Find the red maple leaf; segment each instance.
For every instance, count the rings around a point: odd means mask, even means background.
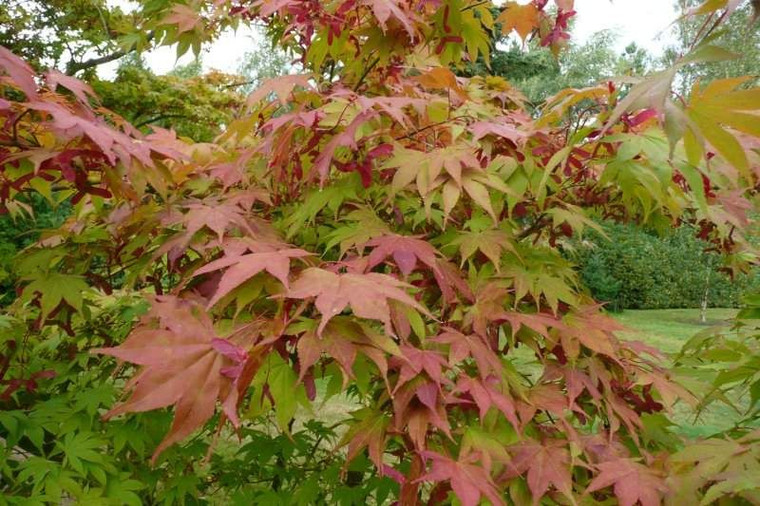
[[[489,470],[477,464],[481,459],[479,453],[475,452],[462,456],[457,461],[446,456],[430,451],[422,452],[423,457],[431,461],[431,468],[429,472],[421,477],[417,481],[430,481],[434,482],[449,481],[454,494],[458,497],[463,506],[477,506],[480,502],[481,497],[488,499],[494,506],[505,504],[490,475]]]
[[[26,94],[28,100],[34,100],[37,95],[37,86],[34,80],[34,71],[27,63],[18,57],[5,47],[0,46],[0,66],[8,75],[13,83],[22,91]]]
[[[603,462],[597,465],[600,472],[591,482],[587,488],[586,493],[594,492],[613,485],[613,490],[619,501],[620,506],[633,506],[639,502],[642,506],[657,506],[661,504],[663,495],[668,490],[662,478],[652,469],[631,459],[620,458],[612,461]]]
[[[400,23],[408,33],[410,37],[414,37],[415,33],[414,27],[408,14],[403,11],[400,5],[409,5],[405,2],[400,2],[397,0],[365,0],[365,3],[371,7],[383,31],[387,29],[388,22],[392,17]]]
[[[290,248],[271,251],[253,252],[238,254],[233,254],[211,262],[196,271],[194,275],[196,276],[219,270],[226,269],[220,279],[214,295],[208,302],[208,307],[212,307],[226,295],[262,271],[266,271],[277,279],[287,288],[289,284],[288,279],[291,259],[307,257],[309,253],[301,249]]]
[[[235,374],[246,359],[246,352],[232,343],[218,337],[208,315],[196,303],[168,296],[155,297],[150,312],[123,344],[117,347],[93,349],[93,353],[105,354],[142,366],[126,387],[132,391],[129,399],[106,413],[105,419],[129,412],[142,412],[175,405],[175,416],[169,432],[155,450],[152,458],[153,463],[164,449],[188,436],[212,417],[217,401],[221,402],[225,413],[233,423],[237,425],[237,406],[238,390],[235,386]]]
[[[565,496],[572,499],[572,479],[570,459],[570,455],[566,447],[568,441],[556,440],[547,440],[542,443],[534,442],[524,443],[515,447],[516,451],[512,463],[514,468],[506,470],[508,474],[527,472],[527,483],[536,504],[552,485]]]
[[[265,80],[247,99],[247,104],[249,107],[258,102],[267,98],[273,93],[282,104],[286,103],[288,98],[296,87],[309,88],[310,86],[309,82],[310,76],[305,74],[300,74],[296,75],[289,75],[281,76]]]
[[[368,449],[369,457],[381,473],[385,470],[383,458],[386,436],[390,421],[383,413],[376,412],[369,408],[365,408],[351,413],[354,421],[343,438],[340,445],[348,445],[346,461],[348,463],[354,459],[364,448]]]
[[[446,328],[437,336],[430,339],[430,341],[449,345],[449,364],[453,366],[468,357],[470,357],[474,359],[481,377],[485,378],[491,374],[500,374],[502,370],[502,364],[498,357],[492,350],[482,336],[476,334],[466,335],[454,329]]]
[[[375,363],[383,376],[387,380],[388,363],[386,355],[398,356],[401,352],[395,342],[390,338],[378,332],[366,327],[351,319],[339,316],[331,319],[325,327],[321,335],[317,335],[314,331],[306,331],[298,340],[297,347],[301,381],[308,371],[321,357],[323,353],[336,360],[344,372],[345,378],[353,377],[352,368],[358,353],[362,353]]]
[[[161,20],[161,24],[172,25],[176,25],[177,33],[181,34],[185,32],[194,30],[196,27],[201,25],[201,20],[197,11],[187,5],[175,4],[172,8],[170,14]]]
[[[88,96],[96,98],[95,93],[91,86],[82,81],[64,74],[54,69],[52,69],[46,73],[46,81],[51,90],[55,90],[57,86],[61,86],[72,92],[77,99],[84,105],[88,105]]]
[[[205,227],[217,234],[219,240],[221,241],[230,227],[235,227],[254,236],[253,230],[243,214],[243,209],[234,203],[226,202],[210,202],[206,201],[202,202],[191,203],[186,206],[187,212],[182,219],[186,227],[186,234],[190,237]]]
[[[479,410],[482,420],[491,408],[495,407],[504,414],[507,420],[516,428],[522,427],[517,417],[514,401],[506,394],[499,391],[495,384],[499,382],[493,377],[482,380],[472,378],[462,375],[459,379],[456,387],[452,393],[468,393]]]
[[[323,316],[317,331],[321,334],[328,321],[349,306],[357,317],[382,321],[388,333],[392,335],[390,309],[388,300],[396,300],[429,316],[428,311],[403,290],[411,286],[387,275],[377,273],[355,274],[339,274],[318,268],[308,268],[292,284],[287,294],[287,298],[302,299],[316,297],[315,307]]]
[[[392,234],[375,238],[365,244],[373,248],[368,257],[367,270],[370,270],[391,256],[395,264],[404,275],[408,276],[417,268],[419,262],[428,267],[433,274],[446,302],[454,299],[454,287],[466,296],[470,292],[456,267],[451,266],[447,268],[441,254],[428,242],[416,236],[404,236]]]

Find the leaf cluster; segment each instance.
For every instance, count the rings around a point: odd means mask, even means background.
[[[377,501],[479,504],[618,502],[625,505],[678,502],[680,467],[670,456],[683,445],[668,429],[667,413],[678,402],[698,402],[644,344],[618,339],[619,326],[585,293],[573,263],[562,253],[606,218],[665,228],[682,221],[705,228],[704,239],[728,257],[727,266],[739,272],[756,259],[749,234],[759,175],[753,117],[760,108],[759,91],[731,78],[696,87],[688,102],[671,94],[676,68],[639,82],[624,93],[617,84],[561,91],[534,117],[520,92],[498,76],[460,78],[450,69],[489,55],[495,22],[490,1],[448,0],[442,2],[270,0],[247,4],[146,2],[141,13],[160,41],[198,48],[224,27],[247,22],[266,22],[275,41],[299,56],[306,74],[272,78],[247,98],[245,112],[211,143],[191,143],[159,128],[146,135],[101,106],[90,86],[54,71],[41,76],[8,50],[0,47],[1,202],[13,214],[27,211],[18,195],[35,191],[53,203],[69,202],[72,216],[25,251],[17,263],[19,296],[7,310],[7,321],[18,329],[3,353],[7,400],[22,407],[46,372],[27,367],[38,333],[54,331],[53,353],[70,349],[115,357],[122,363],[114,379],[126,397],[103,414],[125,425],[171,408],[172,420],[161,440],[144,443],[155,466],[172,469],[188,451],[196,465],[216,434],[219,453],[232,452],[215,467],[232,482],[238,459],[253,467],[267,490],[245,481],[234,493],[272,503],[296,487],[297,502],[351,503]],[[102,454],[110,441],[84,431],[57,439],[58,450],[41,449],[46,459],[63,454],[60,469],[96,478],[101,487],[51,488],[49,501],[108,490],[111,456]],[[572,0],[555,0],[552,13],[545,2],[507,3],[498,16],[500,28],[560,50],[573,12]],[[743,494],[748,488],[731,480],[752,467],[746,462],[689,489],[701,500],[711,500],[710,483],[725,480],[726,494]],[[190,472],[155,485],[168,503],[199,487],[202,477]],[[121,322],[95,323],[113,293],[147,302],[147,312],[120,303]],[[13,490],[45,486],[45,469],[26,472],[12,466]],[[350,413],[327,425],[319,409],[343,397],[351,399]],[[676,65],[719,58],[725,53],[704,45]],[[753,461],[755,438],[733,441]],[[111,359],[101,358],[93,370],[110,367]]]

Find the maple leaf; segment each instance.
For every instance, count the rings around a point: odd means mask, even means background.
[[[288,98],[296,87],[310,88],[309,80],[311,76],[306,74],[291,75],[281,76],[265,80],[262,83],[258,88],[249,95],[246,102],[249,107],[258,102],[265,99],[274,93],[281,104],[287,103]]]
[[[549,314],[539,313],[522,313],[510,311],[503,311],[496,314],[497,319],[509,322],[512,330],[513,339],[519,331],[523,328],[529,329],[545,338],[549,338],[549,328],[556,328],[562,331],[566,328],[560,319]]]
[[[161,22],[163,24],[172,25],[176,25],[178,34],[194,30],[197,27],[201,25],[201,19],[197,11],[186,5],[176,4],[172,6],[171,13],[164,18]]]
[[[638,375],[637,385],[651,385],[655,387],[667,409],[671,409],[679,398],[687,403],[693,408],[698,406],[699,402],[696,396],[662,373],[656,371],[651,372],[643,372]]]
[[[514,447],[515,454],[512,461],[514,472],[521,473],[527,471],[527,483],[536,504],[546,494],[550,486],[554,487],[569,499],[573,500],[570,455],[566,447],[567,442],[559,440],[548,440],[541,443],[535,442],[524,443]]]
[[[225,414],[233,423],[237,424],[237,391],[231,372],[245,360],[247,354],[234,344],[218,337],[208,316],[199,306],[189,301],[169,296],[159,296],[153,300],[151,310],[140,325],[132,332],[124,343],[117,347],[92,349],[92,353],[106,354],[142,366],[137,374],[126,384],[131,393],[129,399],[106,413],[105,419],[129,412],[142,412],[175,405],[174,419],[169,432],[155,450],[152,459],[153,463],[166,448],[188,436],[212,417],[217,400],[222,402]]]
[[[654,470],[631,459],[620,459],[596,464],[600,472],[590,483],[585,492],[590,493],[614,485],[613,490],[621,506],[633,506],[639,502],[642,506],[659,506],[662,502],[662,498],[667,489],[662,479]]]
[[[423,458],[429,459],[432,463],[430,471],[418,479],[417,482],[428,481],[438,482],[443,481],[449,481],[454,494],[458,497],[463,506],[477,506],[480,502],[481,497],[485,497],[494,505],[502,505],[506,504],[499,493],[487,469],[477,464],[481,459],[480,452],[475,452],[465,455],[460,455],[459,460],[454,460],[449,457],[430,451],[422,451]]]
[[[502,254],[508,251],[512,252],[518,255],[509,233],[499,229],[481,230],[461,231],[459,235],[450,242],[451,245],[459,246],[460,254],[462,261],[462,265],[477,251],[479,251],[488,258],[498,273],[500,271]]]
[[[749,78],[715,80],[704,87],[697,83],[692,91],[687,114],[696,127],[696,135],[706,140],[727,160],[745,174],[750,167],[746,152],[739,141],[726,127],[760,138],[760,121],[757,115],[750,112],[760,110],[760,89],[735,89]],[[689,161],[695,162],[693,154]],[[691,143],[687,142],[687,149]]]
[[[502,23],[502,34],[507,35],[514,29],[524,41],[539,24],[540,18],[540,12],[533,3],[522,5],[513,1],[509,1],[496,21]]]
[[[539,301],[542,295],[555,315],[558,311],[560,301],[572,306],[576,306],[580,300],[572,285],[576,283],[572,269],[562,260],[557,259],[551,255],[540,255],[547,263],[533,263],[537,258],[530,260],[523,258],[522,262],[509,262],[505,267],[503,274],[506,279],[511,279],[514,285],[516,301],[520,301],[529,294],[536,302],[536,308],[540,307]],[[551,263],[555,263],[554,268]]]
[[[474,123],[469,126],[475,140],[479,140],[488,135],[492,135],[506,139],[516,145],[527,138],[527,134],[517,129],[516,125],[510,124],[509,117],[503,117],[488,121],[479,121]]]
[[[66,75],[54,69],[52,69],[45,75],[47,83],[51,90],[55,90],[57,86],[61,86],[72,92],[77,99],[84,105],[88,105],[88,97],[97,98],[95,93],[91,86],[75,78]]]
[[[430,191],[438,185],[436,181],[444,170],[457,186],[461,185],[463,167],[467,167],[480,170],[480,163],[470,146],[452,146],[427,152],[401,147],[394,147],[394,154],[383,166],[389,168],[398,168],[393,178],[392,187],[399,190],[414,182],[421,196],[426,197]]]
[[[392,357],[390,365],[399,369],[399,376],[392,394],[395,426],[400,430],[405,426],[409,435],[418,450],[426,449],[427,444],[427,433],[430,425],[436,427],[450,438],[452,437],[443,395],[441,385],[452,383],[442,374],[447,363],[438,352],[431,350],[421,350],[406,345],[401,347],[401,357]],[[423,371],[427,376],[423,376]]]
[[[394,357],[391,363],[395,368],[401,363],[401,370],[396,387],[392,393],[395,425],[398,431],[405,427],[415,447],[419,450],[424,450],[427,446],[427,436],[430,425],[434,426],[450,438],[452,437],[444,396],[441,387],[441,383],[451,383],[441,376],[442,368],[445,364],[441,356],[431,351],[422,351],[416,354],[410,354],[409,347],[402,347],[402,357]],[[404,367],[411,360],[419,360],[423,365],[416,367]],[[426,372],[430,379],[420,374],[422,370]]]
[[[567,398],[560,388],[557,384],[538,384],[529,389],[525,395],[527,402],[523,402],[518,405],[518,412],[523,423],[528,423],[535,418],[536,413],[541,410],[557,417],[561,418],[564,414],[567,404]]]
[[[751,502],[760,487],[757,478],[760,468],[760,448],[756,437],[760,435],[760,431],[755,431],[740,439],[732,440],[714,438],[692,443],[676,454],[671,456],[671,460],[681,472],[672,477],[678,480],[670,486],[669,499],[676,501],[686,500],[696,504],[700,496],[700,489],[705,489],[700,505],[714,504],[727,495],[738,500],[737,496],[746,498]]]
[[[66,303],[77,311],[81,311],[84,303],[83,294],[90,292],[91,290],[84,278],[80,276],[56,273],[42,273],[28,278],[32,282],[23,289],[22,299],[29,300],[39,293],[40,317],[43,322],[61,303]]]
[[[567,395],[568,407],[575,409],[574,402],[585,389],[595,401],[601,400],[602,395],[597,387],[591,379],[589,375],[582,371],[570,368],[562,368],[560,372],[565,379],[567,390]],[[546,374],[548,377],[551,373],[551,369]]]
[[[443,67],[436,67],[424,72],[414,79],[426,88],[434,90],[449,90],[453,91],[462,98],[466,97],[466,93],[459,84],[456,76],[450,69]]]
[[[388,361],[385,355],[400,356],[401,352],[397,344],[390,338],[346,317],[337,316],[329,321],[320,335],[310,329],[298,338],[297,348],[300,370],[299,380],[303,380],[308,371],[321,357],[323,353],[336,360],[344,372],[344,378],[353,378],[352,368],[358,353],[362,353],[375,363],[387,382]]]
[[[342,132],[332,137],[322,149],[314,160],[314,167],[320,177],[320,182],[323,186],[327,178],[334,155],[336,151],[339,147],[348,147],[355,151],[358,147],[356,138],[356,134],[359,129],[363,125],[377,113],[373,110],[361,112],[348,124]]]
[[[328,321],[349,306],[357,317],[378,320],[383,322],[388,333],[392,335],[390,311],[388,300],[395,300],[415,309],[420,312],[429,316],[429,312],[402,289],[412,287],[387,275],[377,273],[355,274],[338,274],[318,268],[308,268],[292,284],[286,295],[288,298],[301,299],[316,297],[315,307],[323,316],[317,332],[321,334]]]
[[[366,246],[374,247],[368,258],[367,269],[372,269],[391,255],[399,269],[407,277],[417,266],[418,260],[433,270],[437,270],[437,257],[440,255],[431,244],[415,236],[385,235],[366,242]]]
[[[410,17],[400,8],[398,0],[364,0],[365,4],[371,7],[383,31],[387,30],[387,24],[391,17],[400,22],[411,38],[416,34]]]
[[[426,152],[400,147],[394,148],[394,154],[385,162],[384,167],[397,169],[393,177],[392,188],[397,191],[403,189],[414,181],[420,195],[426,203],[430,201],[431,196],[436,188],[442,187],[442,196],[445,216],[447,217],[458,201],[463,191],[476,203],[490,215],[495,223],[498,221],[491,202],[489,187],[505,194],[512,194],[511,190],[496,174],[490,173],[482,168],[472,146],[466,145],[451,146]]]
[[[370,270],[389,257],[392,257],[396,265],[405,276],[410,275],[417,267],[419,261],[431,270],[438,285],[445,301],[450,301],[454,299],[454,287],[462,293],[467,294],[469,290],[458,269],[447,267],[440,253],[428,242],[416,236],[404,236],[392,234],[387,234],[369,241],[364,245],[373,248],[367,259],[367,270]]]
[[[427,106],[427,101],[420,98],[397,96],[392,96],[386,97],[382,96],[376,97],[369,97],[361,95],[357,97],[357,101],[364,109],[375,108],[383,112],[399,124],[406,127],[411,123],[410,115],[405,112],[404,108],[412,107],[418,110],[423,109]]]
[[[479,409],[481,419],[482,421],[492,407],[496,407],[516,429],[521,427],[514,402],[508,395],[499,391],[496,386],[498,382],[497,378],[493,376],[480,380],[461,375],[455,388],[452,393],[468,393]]]
[[[419,376],[423,371],[434,381],[439,384],[447,381],[443,375],[443,371],[447,368],[447,364],[444,358],[438,351],[432,350],[422,350],[408,345],[404,345],[400,347],[402,353],[400,357],[394,357],[391,364],[400,369],[399,377],[395,390],[398,390],[401,386]]]
[[[646,109],[651,109],[659,112],[663,111],[670,95],[673,80],[678,70],[674,67],[657,73],[644,80],[639,80],[631,89],[624,99],[621,100],[612,112],[604,128],[609,129],[627,111]]]
[[[229,230],[235,227],[251,236],[256,236],[254,229],[245,217],[243,209],[234,202],[226,201],[219,202],[205,201],[203,202],[192,202],[184,206],[187,212],[178,218],[173,214],[169,214],[163,221],[170,223],[181,223],[186,227],[183,236],[188,243],[196,233],[205,228],[209,229],[216,234],[219,241],[221,242]]]
[[[340,257],[343,257],[348,249],[355,248],[362,254],[364,248],[371,239],[389,234],[389,228],[387,222],[381,218],[377,216],[373,210],[365,208],[359,208],[348,213],[341,221],[349,223],[337,228],[326,237],[329,239],[324,248],[330,249],[339,243],[340,247]]]
[[[219,282],[213,297],[208,301],[208,308],[212,307],[225,296],[260,272],[266,271],[276,278],[287,288],[289,284],[288,279],[291,259],[308,257],[310,253],[300,249],[290,248],[272,251],[254,252],[229,255],[209,263],[194,272],[194,276],[197,276],[222,269],[226,269]]]
[[[364,408],[351,413],[354,423],[350,425],[339,446],[348,445],[346,461],[348,463],[354,459],[364,448],[368,449],[370,459],[382,475],[384,467],[383,457],[387,432],[390,425],[390,420],[384,413],[368,408]]]
[[[482,336],[477,334],[471,335],[466,335],[452,328],[444,328],[442,332],[435,337],[430,339],[430,341],[449,345],[449,364],[453,366],[468,357],[472,357],[474,359],[481,377],[485,378],[490,374],[500,374],[502,366],[498,356],[494,353]]]
[[[8,75],[13,83],[26,95],[28,100],[34,100],[37,95],[37,86],[34,80],[34,71],[27,63],[18,57],[5,47],[0,46],[0,65]]]
[[[563,346],[569,357],[575,359],[579,355],[578,343],[597,353],[616,359],[618,355],[616,349],[617,341],[612,332],[624,331],[624,327],[611,318],[598,312],[598,306],[588,306],[569,313],[563,319],[564,326],[560,335]]]

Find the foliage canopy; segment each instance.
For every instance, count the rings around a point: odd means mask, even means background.
[[[270,79],[246,99],[245,110],[212,143],[189,143],[158,127],[146,135],[101,105],[91,86],[57,71],[39,74],[9,50],[0,47],[1,203],[13,216],[30,212],[29,193],[73,206],[72,216],[24,251],[17,264],[19,296],[3,314],[2,399],[13,406],[0,420],[7,429],[5,475],[12,477],[9,495],[30,493],[54,503],[64,495],[87,501],[138,503],[141,486],[159,481],[155,469],[115,467],[119,455],[152,453],[152,464],[175,471],[213,448],[190,435],[211,433],[245,465],[247,475],[230,466],[212,477],[228,485],[241,501],[350,504],[374,502],[490,504],[699,503],[725,498],[757,502],[760,436],[750,423],[737,428],[732,439],[715,439],[688,446],[669,430],[666,415],[676,402],[698,403],[657,360],[657,350],[616,338],[617,324],[588,296],[562,249],[604,217],[668,228],[679,222],[694,223],[737,273],[757,259],[746,237],[760,177],[757,146],[760,93],[742,78],[697,82],[687,98],[671,93],[677,72],[691,64],[729,58],[727,52],[705,42],[650,79],[559,91],[536,116],[526,110],[524,96],[501,77],[458,78],[453,70],[489,56],[495,27],[561,51],[574,1],[507,2],[494,18],[492,3],[473,0],[259,0],[251,2],[145,2],[138,16],[157,42],[197,48],[227,26],[262,21],[276,42],[299,59],[306,73]],[[350,396],[356,409],[329,427],[316,416],[323,402],[339,395]],[[117,456],[101,451],[106,443],[93,432],[103,406],[119,429]],[[161,501],[174,502],[201,479],[178,472],[155,492]],[[76,384],[97,376],[99,397],[77,397]],[[732,9],[737,2],[709,0],[699,14]],[[56,371],[37,368],[46,355],[70,360]],[[69,409],[76,405],[70,422],[54,425],[49,412]],[[43,398],[38,385],[50,381],[61,399]],[[115,390],[125,390],[128,398],[111,407]],[[106,354],[125,364],[114,371]],[[172,407],[171,423],[159,410]],[[156,437],[152,419],[166,432]]]

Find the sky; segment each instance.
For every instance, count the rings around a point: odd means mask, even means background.
[[[647,49],[652,55],[659,56],[671,40],[668,36],[668,28],[677,16],[672,0],[575,0],[576,15],[573,36],[574,41],[582,43],[598,31],[609,29],[618,35],[617,48],[620,51],[632,42]],[[215,43],[204,49],[202,56],[203,65],[206,70],[215,69],[230,73],[236,72],[246,51],[254,49],[261,41],[251,29],[242,28],[235,32],[229,31],[221,36]],[[148,64],[155,73],[162,74],[170,71],[178,64],[188,63],[193,58],[189,54],[177,61],[175,47],[161,47],[145,55]],[[98,70],[103,77],[112,76],[118,64],[114,63]],[[124,4],[126,0],[112,0],[118,4]],[[531,0],[517,0],[521,3],[527,3]]]

